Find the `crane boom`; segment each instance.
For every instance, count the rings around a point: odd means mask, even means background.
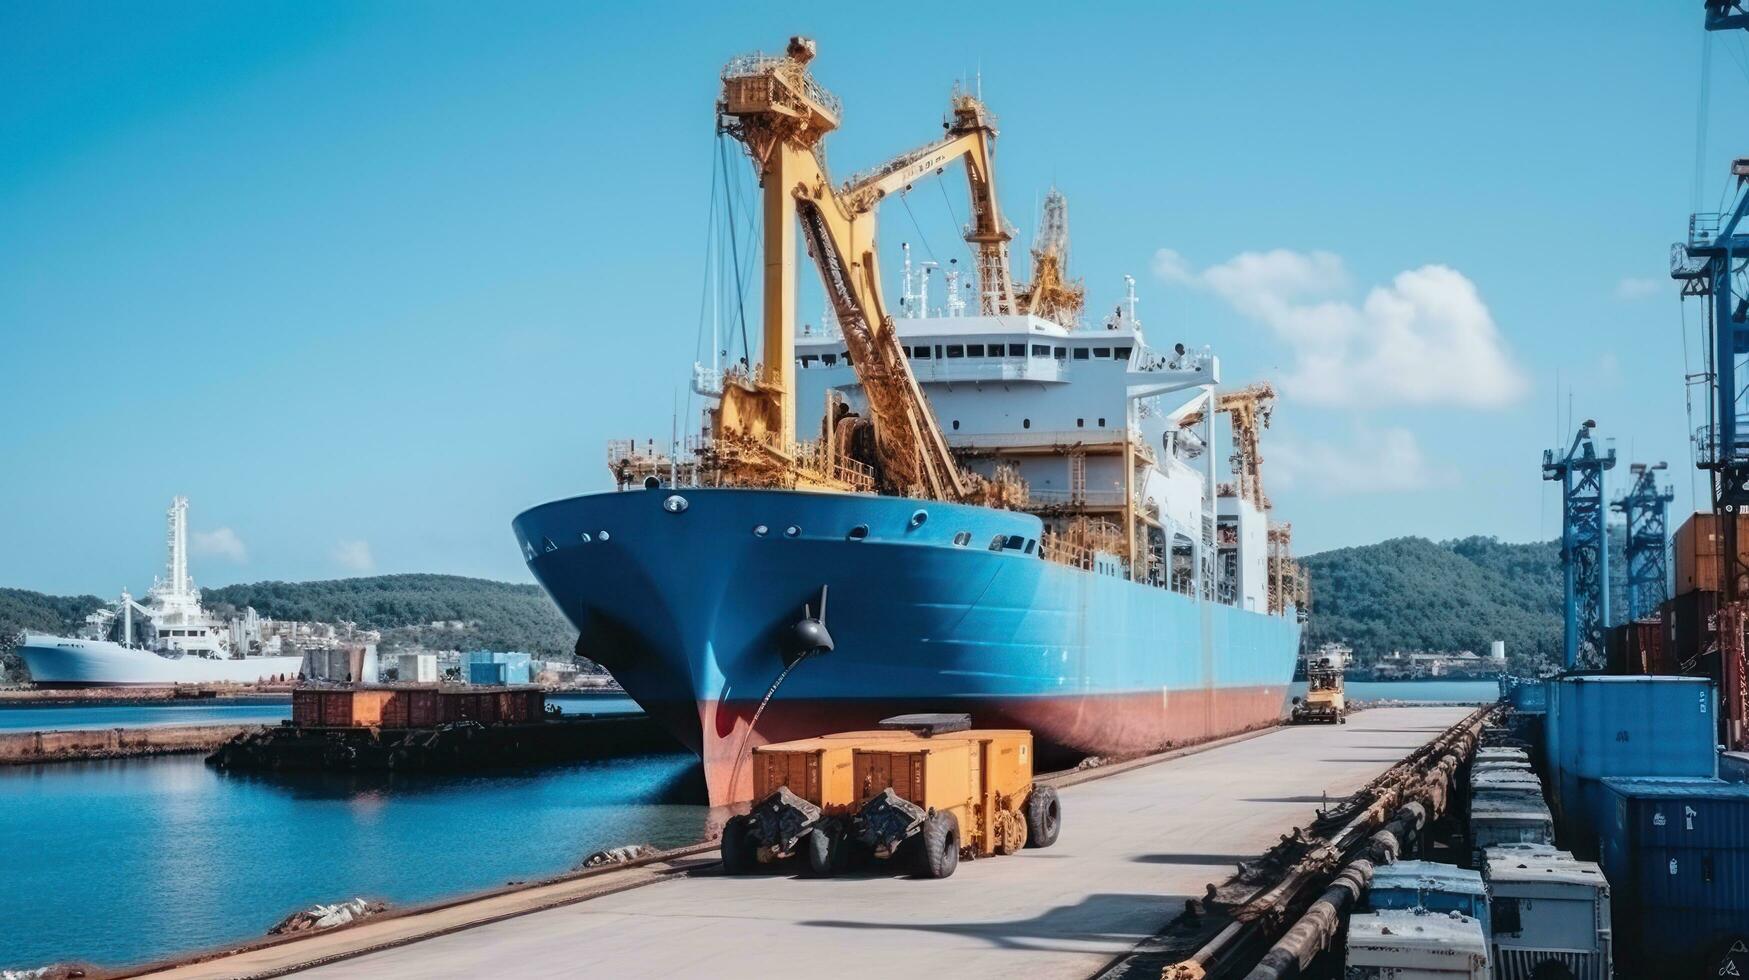
[[[867,401],[875,436],[877,483],[885,491],[948,500],[969,500],[992,495],[982,480],[958,467],[901,347],[882,296],[876,242],[876,206],[884,196],[953,161],[964,159],[972,189],[973,219],[966,237],[979,248],[986,313],[1013,313],[1015,304],[1007,270],[1007,235],[995,202],[990,141],[995,132],[989,113],[972,96],[956,94],[946,138],[906,154],[835,191],[823,161],[822,138],[839,124],[839,103],[806,73],[815,50],[812,40],[792,37],[785,58],[751,56],[731,62],[724,72],[719,126],[745,145],[760,179],[764,201],[764,367],[758,376],[725,386],[713,425],[716,440],[758,449],[765,470],[782,470],[795,439],[794,358],[796,227],[801,227]]]

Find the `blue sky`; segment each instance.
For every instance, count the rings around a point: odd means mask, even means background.
[[[841,5],[591,6],[567,3],[0,3],[0,584],[59,592],[142,589],[161,559],[161,514],[172,494],[191,496],[199,583],[425,570],[526,580],[507,522],[524,506],[608,486],[604,440],[666,433],[698,344],[718,67],[732,55],[809,33],[821,46],[815,74],[845,100],[845,124],[828,145],[840,177],[934,136],[953,82],[976,76],[1001,121],[999,185],[1009,218],[1029,237],[1038,196],[1054,182],[1070,199],[1074,267],[1096,308],[1117,302],[1123,273],[1136,274],[1151,340],[1213,344],[1231,382],[1269,377],[1288,390],[1266,445],[1266,483],[1304,552],[1410,534],[1537,539],[1559,533],[1554,494],[1537,479],[1541,450],[1557,440],[1557,412],[1595,417],[1625,457],[1671,461],[1679,511],[1690,505],[1682,323],[1665,259],[1694,205],[1713,210],[1749,114],[1749,49],[1738,35],[1715,37],[1699,196],[1695,184],[1701,52],[1700,3],[1009,5],[872,16]],[[919,235],[947,259],[965,190],[951,173],[947,197],[927,185],[883,210],[884,246]]]

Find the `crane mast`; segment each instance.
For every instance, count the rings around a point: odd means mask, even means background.
[[[900,156],[834,189],[824,161],[823,137],[840,124],[841,104],[807,72],[816,49],[812,40],[795,37],[783,57],[753,55],[735,59],[723,70],[719,128],[745,145],[762,187],[764,236],[763,319],[764,364],[758,372],[728,381],[713,417],[713,445],[729,481],[752,484],[844,486],[844,466],[810,466],[797,442],[794,370],[796,227],[800,227],[865,396],[875,437],[874,484],[885,492],[946,500],[1002,503],[1016,491],[962,470],[954,458],[904,354],[882,295],[877,255],[876,208],[883,197],[962,158],[966,162],[973,216],[965,237],[978,251],[985,314],[1012,314],[1017,306],[1007,268],[1009,238],[995,199],[992,148],[995,120],[975,97],[956,92],[943,139]],[[842,457],[829,417],[823,440],[826,457]]]

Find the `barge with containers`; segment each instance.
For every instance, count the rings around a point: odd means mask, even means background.
[[[1258,439],[1274,405],[1267,385],[1219,391],[1219,360],[1207,349],[1151,346],[1137,318],[1134,284],[1101,322],[1085,323],[1083,285],[1068,276],[1067,202],[1054,191],[1045,200],[1029,283],[1013,282],[992,167],[995,118],[974,95],[955,93],[941,138],[839,185],[826,172],[821,141],[840,119],[840,104],[809,73],[813,42],[793,38],[785,55],[740,57],[722,72],[719,131],[746,146],[763,190],[763,352],[726,370],[695,364],[693,384],[709,405],[701,434],[682,443],[615,443],[608,451],[618,490],[556,501],[520,514],[512,527],[530,569],[579,631],[577,651],[607,667],[628,694],[702,757],[713,803],[748,799],[751,779],[741,761],[752,746],[867,726],[888,715],[919,711],[968,712],[978,726],[1032,729],[1045,760],[1139,754],[1273,723],[1283,715],[1299,644],[1305,580],[1289,555],[1290,527],[1271,522]],[[963,160],[970,190],[973,276],[904,261],[902,296],[895,316],[882,293],[874,224],[878,202]],[[798,227],[827,296],[828,321],[797,336]],[[944,271],[945,299],[932,305],[929,284]]]

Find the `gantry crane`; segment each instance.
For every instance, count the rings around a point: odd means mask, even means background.
[[[876,243],[876,208],[884,197],[957,161],[964,161],[971,194],[971,222],[964,236],[977,252],[982,313],[1008,316],[1018,309],[1008,270],[1009,233],[997,206],[993,166],[994,119],[979,100],[966,93],[954,94],[944,138],[898,157],[835,188],[824,164],[823,138],[840,124],[840,103],[807,72],[816,51],[813,41],[795,36],[783,57],[752,55],[733,60],[723,71],[719,127],[746,146],[763,190],[764,276],[763,369],[727,384],[713,418],[713,444],[733,451],[738,472],[730,482],[793,482],[796,466],[794,358],[796,229],[799,222],[865,396],[874,437],[876,485],[884,492],[948,500],[999,502],[1012,491],[959,468],[904,355],[882,297]]]
[[[1561,483],[1563,525],[1561,559],[1564,577],[1564,630],[1563,667],[1600,666],[1604,652],[1604,631],[1611,625],[1604,473],[1614,466],[1616,459],[1613,447],[1600,455],[1593,440],[1594,420],[1584,421],[1566,452],[1545,450],[1542,468],[1543,480]]]
[[[1667,463],[1660,462],[1654,465],[1636,463],[1631,465],[1630,472],[1633,482],[1628,492],[1611,506],[1623,515],[1627,524],[1624,554],[1626,569],[1626,594],[1629,620],[1638,620],[1655,615],[1668,596],[1667,531],[1667,512],[1674,495],[1670,487],[1658,487],[1656,472],[1667,469]]]

